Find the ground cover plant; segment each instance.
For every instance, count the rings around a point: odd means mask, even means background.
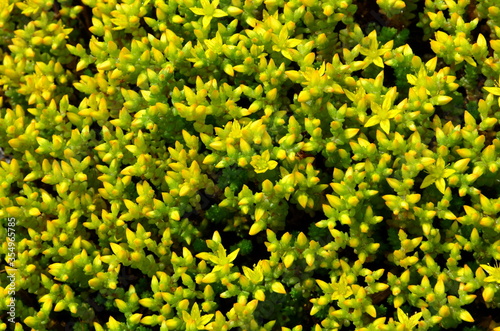
[[[500,211],[499,106],[500,8],[495,0],[358,0],[142,0],[21,1],[0,0],[0,238],[0,330],[500,330]]]

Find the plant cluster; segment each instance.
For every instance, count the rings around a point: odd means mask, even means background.
[[[356,0],[252,0],[90,0],[30,1],[0,0],[0,148],[7,157],[0,161],[0,237],[7,237],[6,219],[17,219],[16,278],[17,324],[3,322],[9,298],[7,289],[0,286],[0,329],[149,330],[435,330],[457,328],[497,329],[500,325],[500,269],[494,260],[500,260],[500,138],[498,133],[500,114],[500,9],[493,0],[402,1],[378,0],[365,8]],[[9,245],[4,241],[0,247],[3,270]],[[0,273],[1,284],[7,283],[7,273]]]

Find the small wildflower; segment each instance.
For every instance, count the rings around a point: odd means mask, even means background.
[[[484,279],[485,282],[495,282],[500,284],[500,265],[497,263],[495,267],[488,265],[481,264],[480,266],[486,271],[488,272],[489,276]]]
[[[277,166],[277,162],[273,160],[270,160],[270,154],[268,150],[266,150],[262,155],[258,155],[252,156],[252,160],[250,163],[254,168],[256,173],[263,173],[269,170],[273,170]]]

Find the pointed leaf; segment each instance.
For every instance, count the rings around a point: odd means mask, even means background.
[[[286,291],[283,285],[280,282],[276,282],[272,284],[272,290],[277,293],[282,294],[286,294]]]
[[[425,177],[420,187],[421,188],[425,188],[429,186],[435,182],[435,177],[431,175],[429,175]]]

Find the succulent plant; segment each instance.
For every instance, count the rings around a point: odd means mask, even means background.
[[[375,330],[499,329],[500,321],[492,312],[500,306],[499,267],[491,261],[500,260],[499,143],[500,9],[494,0],[401,1],[379,0],[365,4],[350,0],[239,1],[199,0],[20,1],[6,0],[0,2],[0,238],[6,238],[1,245],[0,329],[193,330],[338,330],[342,329]]]

